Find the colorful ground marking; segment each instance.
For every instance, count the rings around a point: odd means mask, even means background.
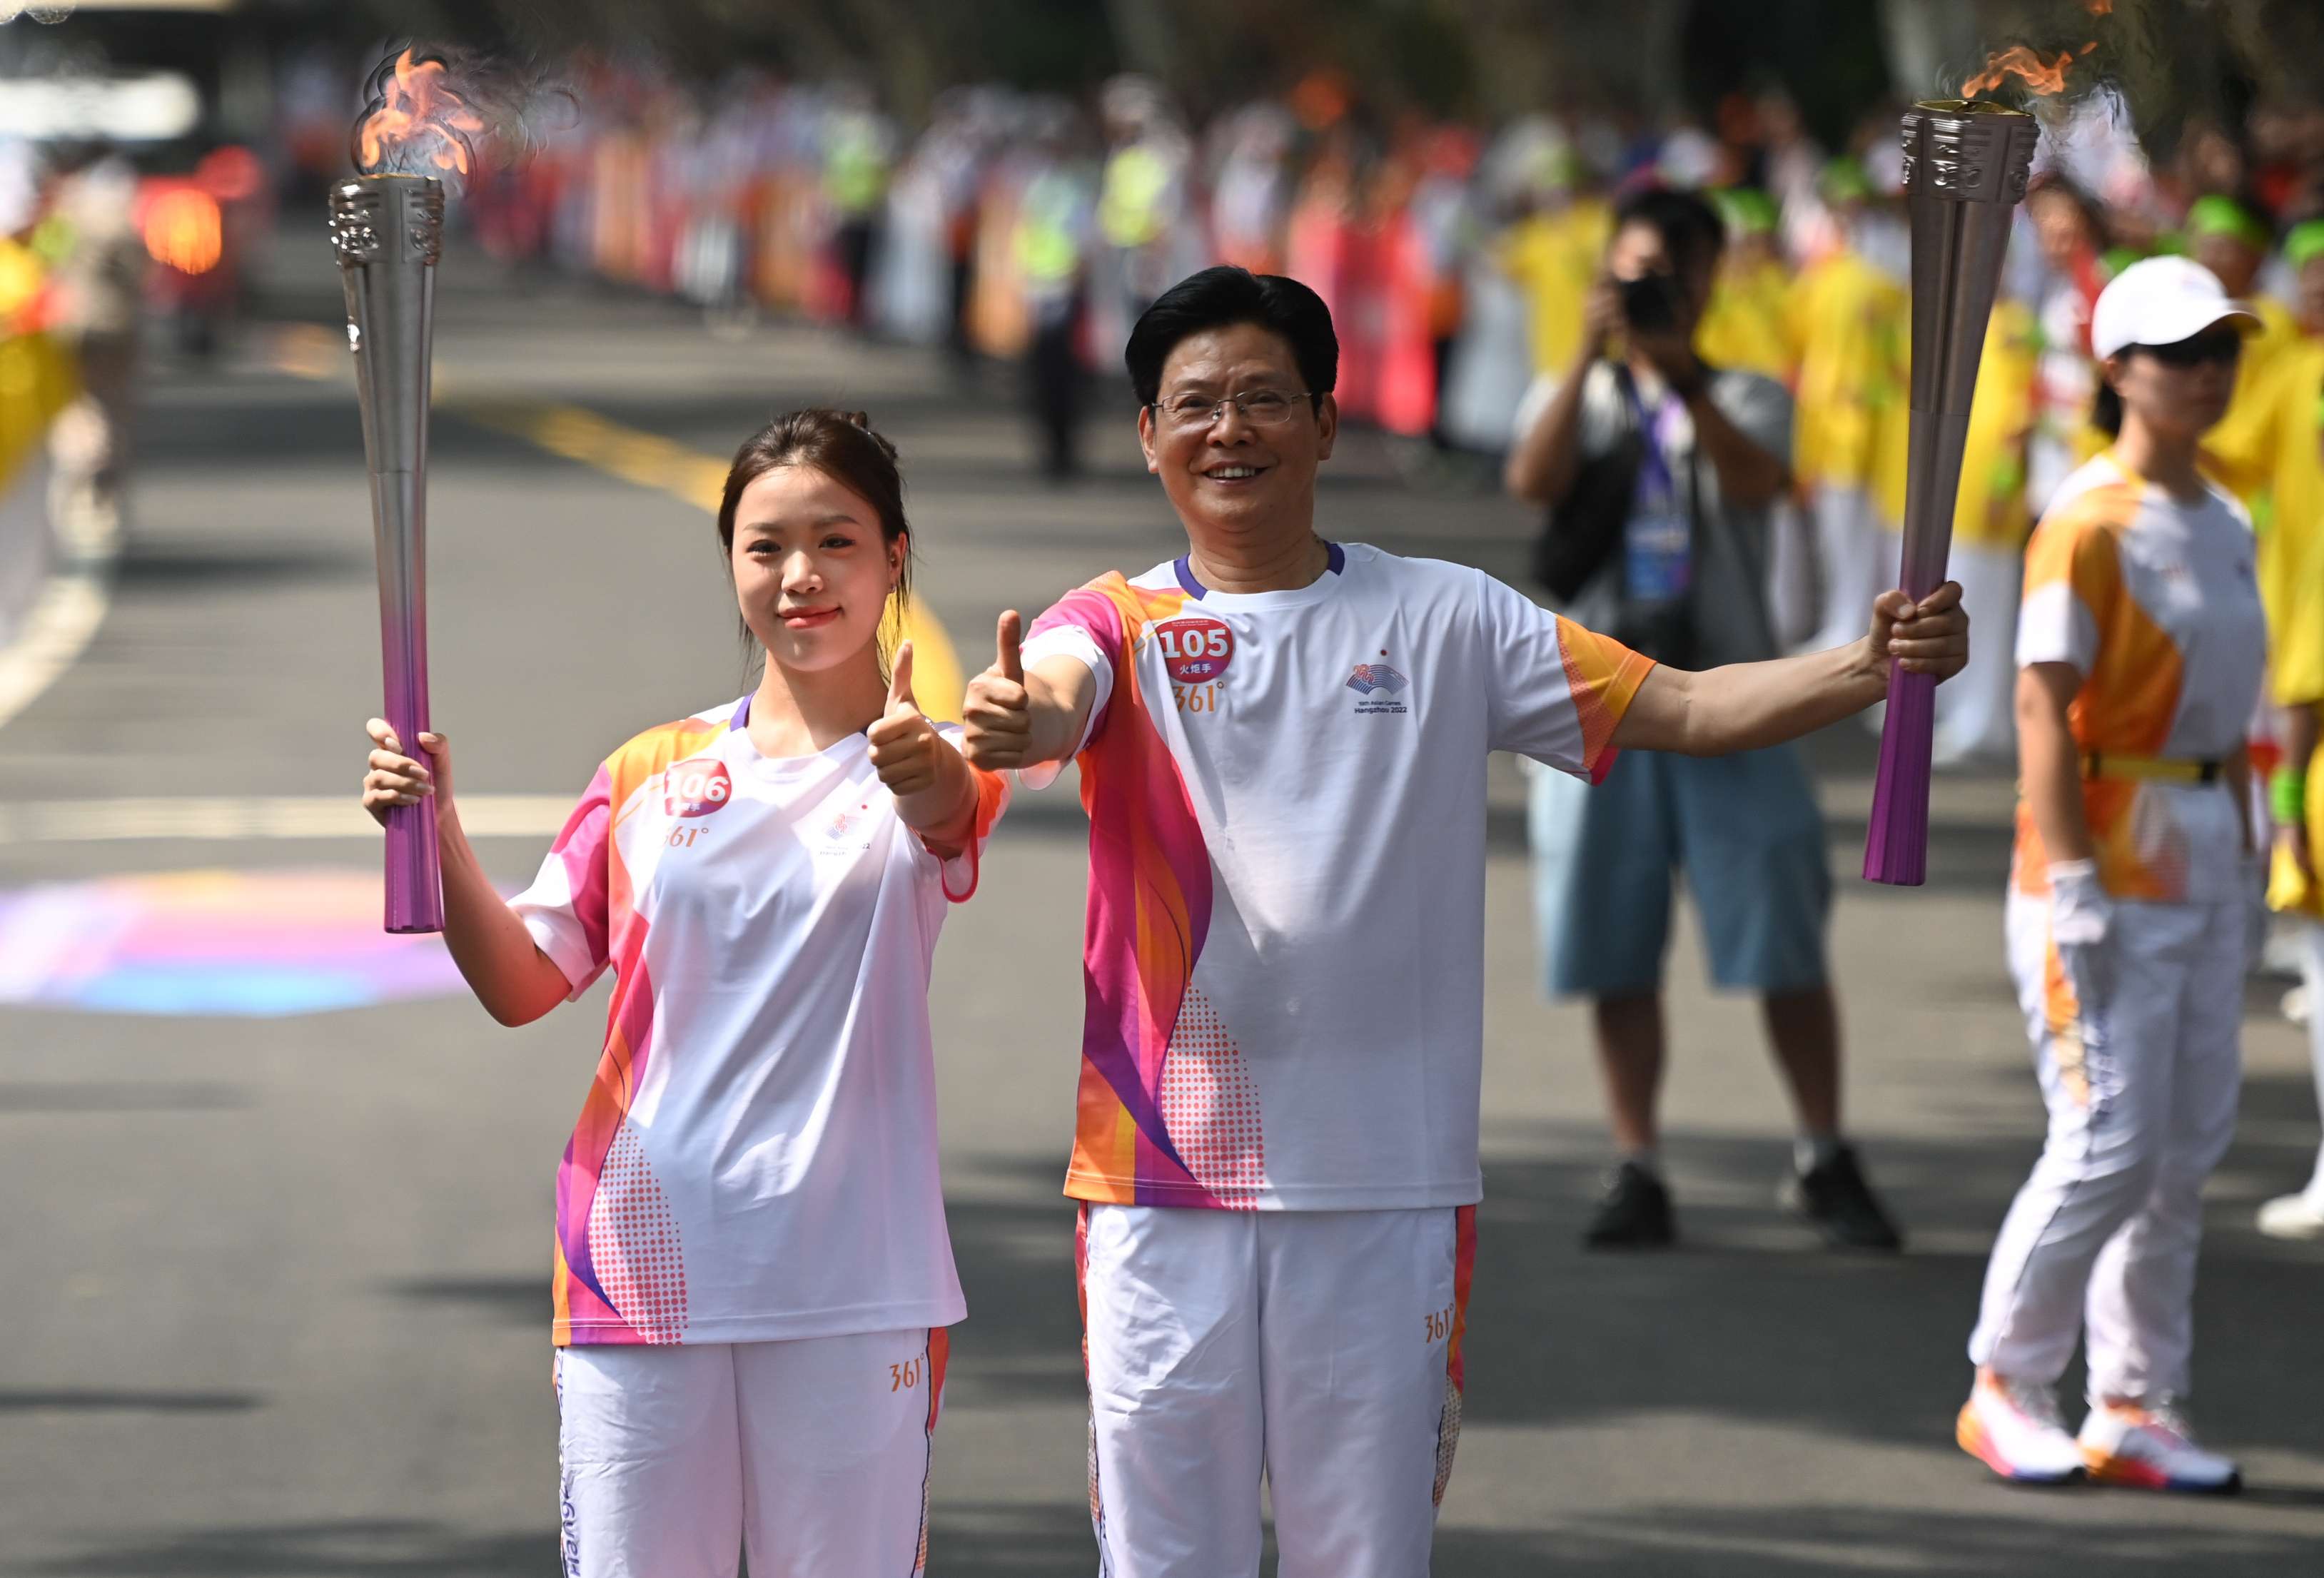
[[[334,1010],[445,994],[460,989],[462,980],[438,937],[388,935],[382,930],[381,878],[377,871],[310,869],[252,872],[206,870],[49,883],[0,892],[0,1002],[121,1013],[273,1017]]]

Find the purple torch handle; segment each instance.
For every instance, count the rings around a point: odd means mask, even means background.
[[[1943,584],[1976,381],[2015,205],[2024,196],[2037,131],[2032,115],[1986,104],[1939,101],[1917,105],[1904,116],[1904,186],[1911,226],[1911,411],[1900,586],[1915,601]],[[1934,711],[1935,677],[1892,669],[1863,871],[1871,881],[1915,887],[1925,881]]]
[[[419,735],[429,727],[426,624],[426,488],[434,270],[439,256],[445,193],[434,178],[376,174],[338,182],[330,192],[330,233],[340,266],[361,410],[380,589],[385,714],[404,755],[426,761]],[[443,928],[437,804],[431,798],[388,813],[385,842],[384,927],[391,933],[438,932]]]

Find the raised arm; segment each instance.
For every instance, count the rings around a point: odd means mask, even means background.
[[[418,743],[429,758],[429,765],[402,754],[398,739],[386,721],[374,718],[367,725],[374,744],[363,793],[364,807],[383,823],[386,808],[431,796],[437,799],[439,855],[445,908],[444,939],[454,961],[483,1006],[503,1025],[518,1026],[540,1019],[568,996],[571,988],[561,969],[538,946],[527,927],[499,894],[464,835],[452,795],[448,742],[438,734],[422,734]]]
[[[1609,738],[1617,748],[1658,750],[1699,756],[1721,755],[1765,747],[1799,737],[1860,711],[1886,696],[1891,661],[1944,678],[1959,672],[1968,660],[1968,622],[1958,585],[1948,583],[1915,606],[1901,591],[1886,592],[1875,602],[1871,631],[1865,639],[1843,647],[1794,657],[1690,672],[1658,665],[1647,675]]]
[[[969,682],[963,707],[964,755],[969,764],[992,772],[1063,761],[1074,752],[1083,735],[1097,694],[1097,678],[1085,664],[1072,657],[1056,656],[1038,661],[1028,674],[1021,659],[1022,619],[1012,610],[1000,616],[994,663]]]
[[[1560,502],[1572,487],[1581,464],[1581,416],[1587,374],[1600,356],[1619,315],[1614,288],[1602,278],[1591,287],[1581,342],[1551,401],[1516,438],[1505,463],[1503,484],[1509,495],[1527,504],[1548,505]]]
[[[898,816],[938,859],[951,859],[964,851],[973,838],[978,797],[975,777],[959,751],[941,736],[918,706],[912,686],[913,646],[906,640],[894,655],[886,708],[868,732],[869,756],[882,782],[893,794]]]

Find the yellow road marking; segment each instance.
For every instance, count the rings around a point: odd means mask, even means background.
[[[436,406],[552,453],[715,514],[719,504],[729,462],[655,434],[625,426],[579,406],[503,395],[471,394],[438,378]],[[916,600],[890,611],[890,630],[914,645],[914,691],[924,713],[939,721],[958,722],[965,679],[949,632],[925,603]],[[303,378],[339,381],[352,378],[345,353],[329,331],[308,325],[292,325],[277,331],[272,360],[276,369]]]

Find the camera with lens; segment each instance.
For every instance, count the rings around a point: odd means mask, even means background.
[[[1676,328],[1680,311],[1677,278],[1668,272],[1650,272],[1618,282],[1620,309],[1626,324],[1634,333],[1666,333]]]

